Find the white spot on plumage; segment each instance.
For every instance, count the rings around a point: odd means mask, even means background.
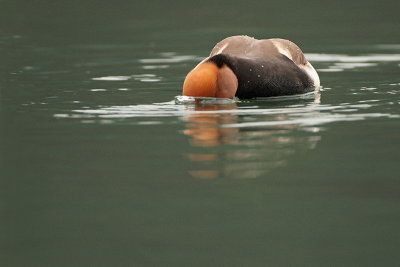
[[[305,71],[312,80],[314,84],[315,87],[320,87],[320,80],[318,74],[312,65],[308,62],[306,65],[298,66]]]
[[[320,80],[318,74],[310,63],[306,61],[307,62],[305,65],[301,64],[296,64],[296,65],[307,73],[307,74],[312,80],[315,87],[319,87],[320,85]],[[282,43],[277,41],[272,41],[275,46],[279,52],[287,57],[291,60],[293,61],[293,57],[290,51],[289,46],[282,46]],[[300,49],[297,47],[296,49],[298,53],[302,53]]]
[[[219,49],[215,54],[215,55],[220,54],[222,53],[225,48],[230,44],[228,43],[225,44],[220,48]]]
[[[293,60],[292,56],[289,50],[289,47],[288,46],[284,47],[282,47],[281,43],[274,41],[272,41],[274,45],[279,52],[280,53],[284,55],[290,59]]]

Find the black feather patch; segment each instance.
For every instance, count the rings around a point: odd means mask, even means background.
[[[220,68],[225,64],[233,71],[238,79],[238,87],[236,96],[242,99],[246,99],[260,97],[278,96],[300,94],[310,92],[314,90],[313,83],[308,75],[292,61],[283,55],[269,58],[251,57],[240,57],[223,54],[218,54],[208,59],[207,62],[212,62]]]

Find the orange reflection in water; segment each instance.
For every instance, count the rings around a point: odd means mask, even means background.
[[[196,105],[194,108],[195,111],[207,111],[207,113],[195,113],[187,116],[183,119],[187,121],[186,128],[183,133],[191,137],[190,141],[193,146],[213,146],[226,143],[229,144],[236,143],[234,135],[238,132],[238,128],[221,128],[220,125],[237,123],[237,115],[226,113],[214,113],[209,111],[236,109],[237,107],[236,102],[231,104],[221,105]]]
[[[288,158],[299,149],[313,149],[320,139],[318,127],[310,127],[309,131],[301,131],[302,134],[294,134],[301,126],[289,123],[283,124],[278,122],[291,121],[290,115],[285,113],[275,114],[251,114],[238,116],[236,111],[238,108],[236,103],[231,104],[199,105],[189,107],[191,112],[182,119],[186,122],[183,133],[189,137],[189,141],[192,146],[204,151],[204,153],[189,153],[185,156],[192,162],[196,164],[199,168],[187,170],[192,177],[204,179],[227,178],[257,178],[267,174],[273,169],[286,166]],[[276,125],[272,125],[260,127],[241,127],[242,123],[248,121],[258,121],[277,122]]]

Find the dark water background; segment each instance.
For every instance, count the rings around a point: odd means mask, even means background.
[[[172,1],[22,1],[0,0],[0,112],[1,116],[0,266],[348,266],[395,266],[399,263],[400,231],[400,36],[399,1],[394,1]],[[319,73],[323,87],[318,94],[306,98],[202,105],[179,105],[174,102],[186,73],[210,52],[215,43],[229,35],[245,34],[259,38],[285,37],[298,44]]]

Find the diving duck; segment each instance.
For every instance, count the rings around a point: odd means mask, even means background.
[[[268,39],[258,40],[254,38],[246,36],[231,36],[217,43],[211,52],[209,56],[202,61],[192,70],[187,75],[183,84],[182,95],[186,96],[201,97],[230,98],[237,97],[240,99],[248,99],[262,97],[269,97],[284,96],[308,93],[318,89],[320,86],[320,82],[318,74],[311,64],[307,61],[303,53],[298,46],[289,40],[281,39]]]

